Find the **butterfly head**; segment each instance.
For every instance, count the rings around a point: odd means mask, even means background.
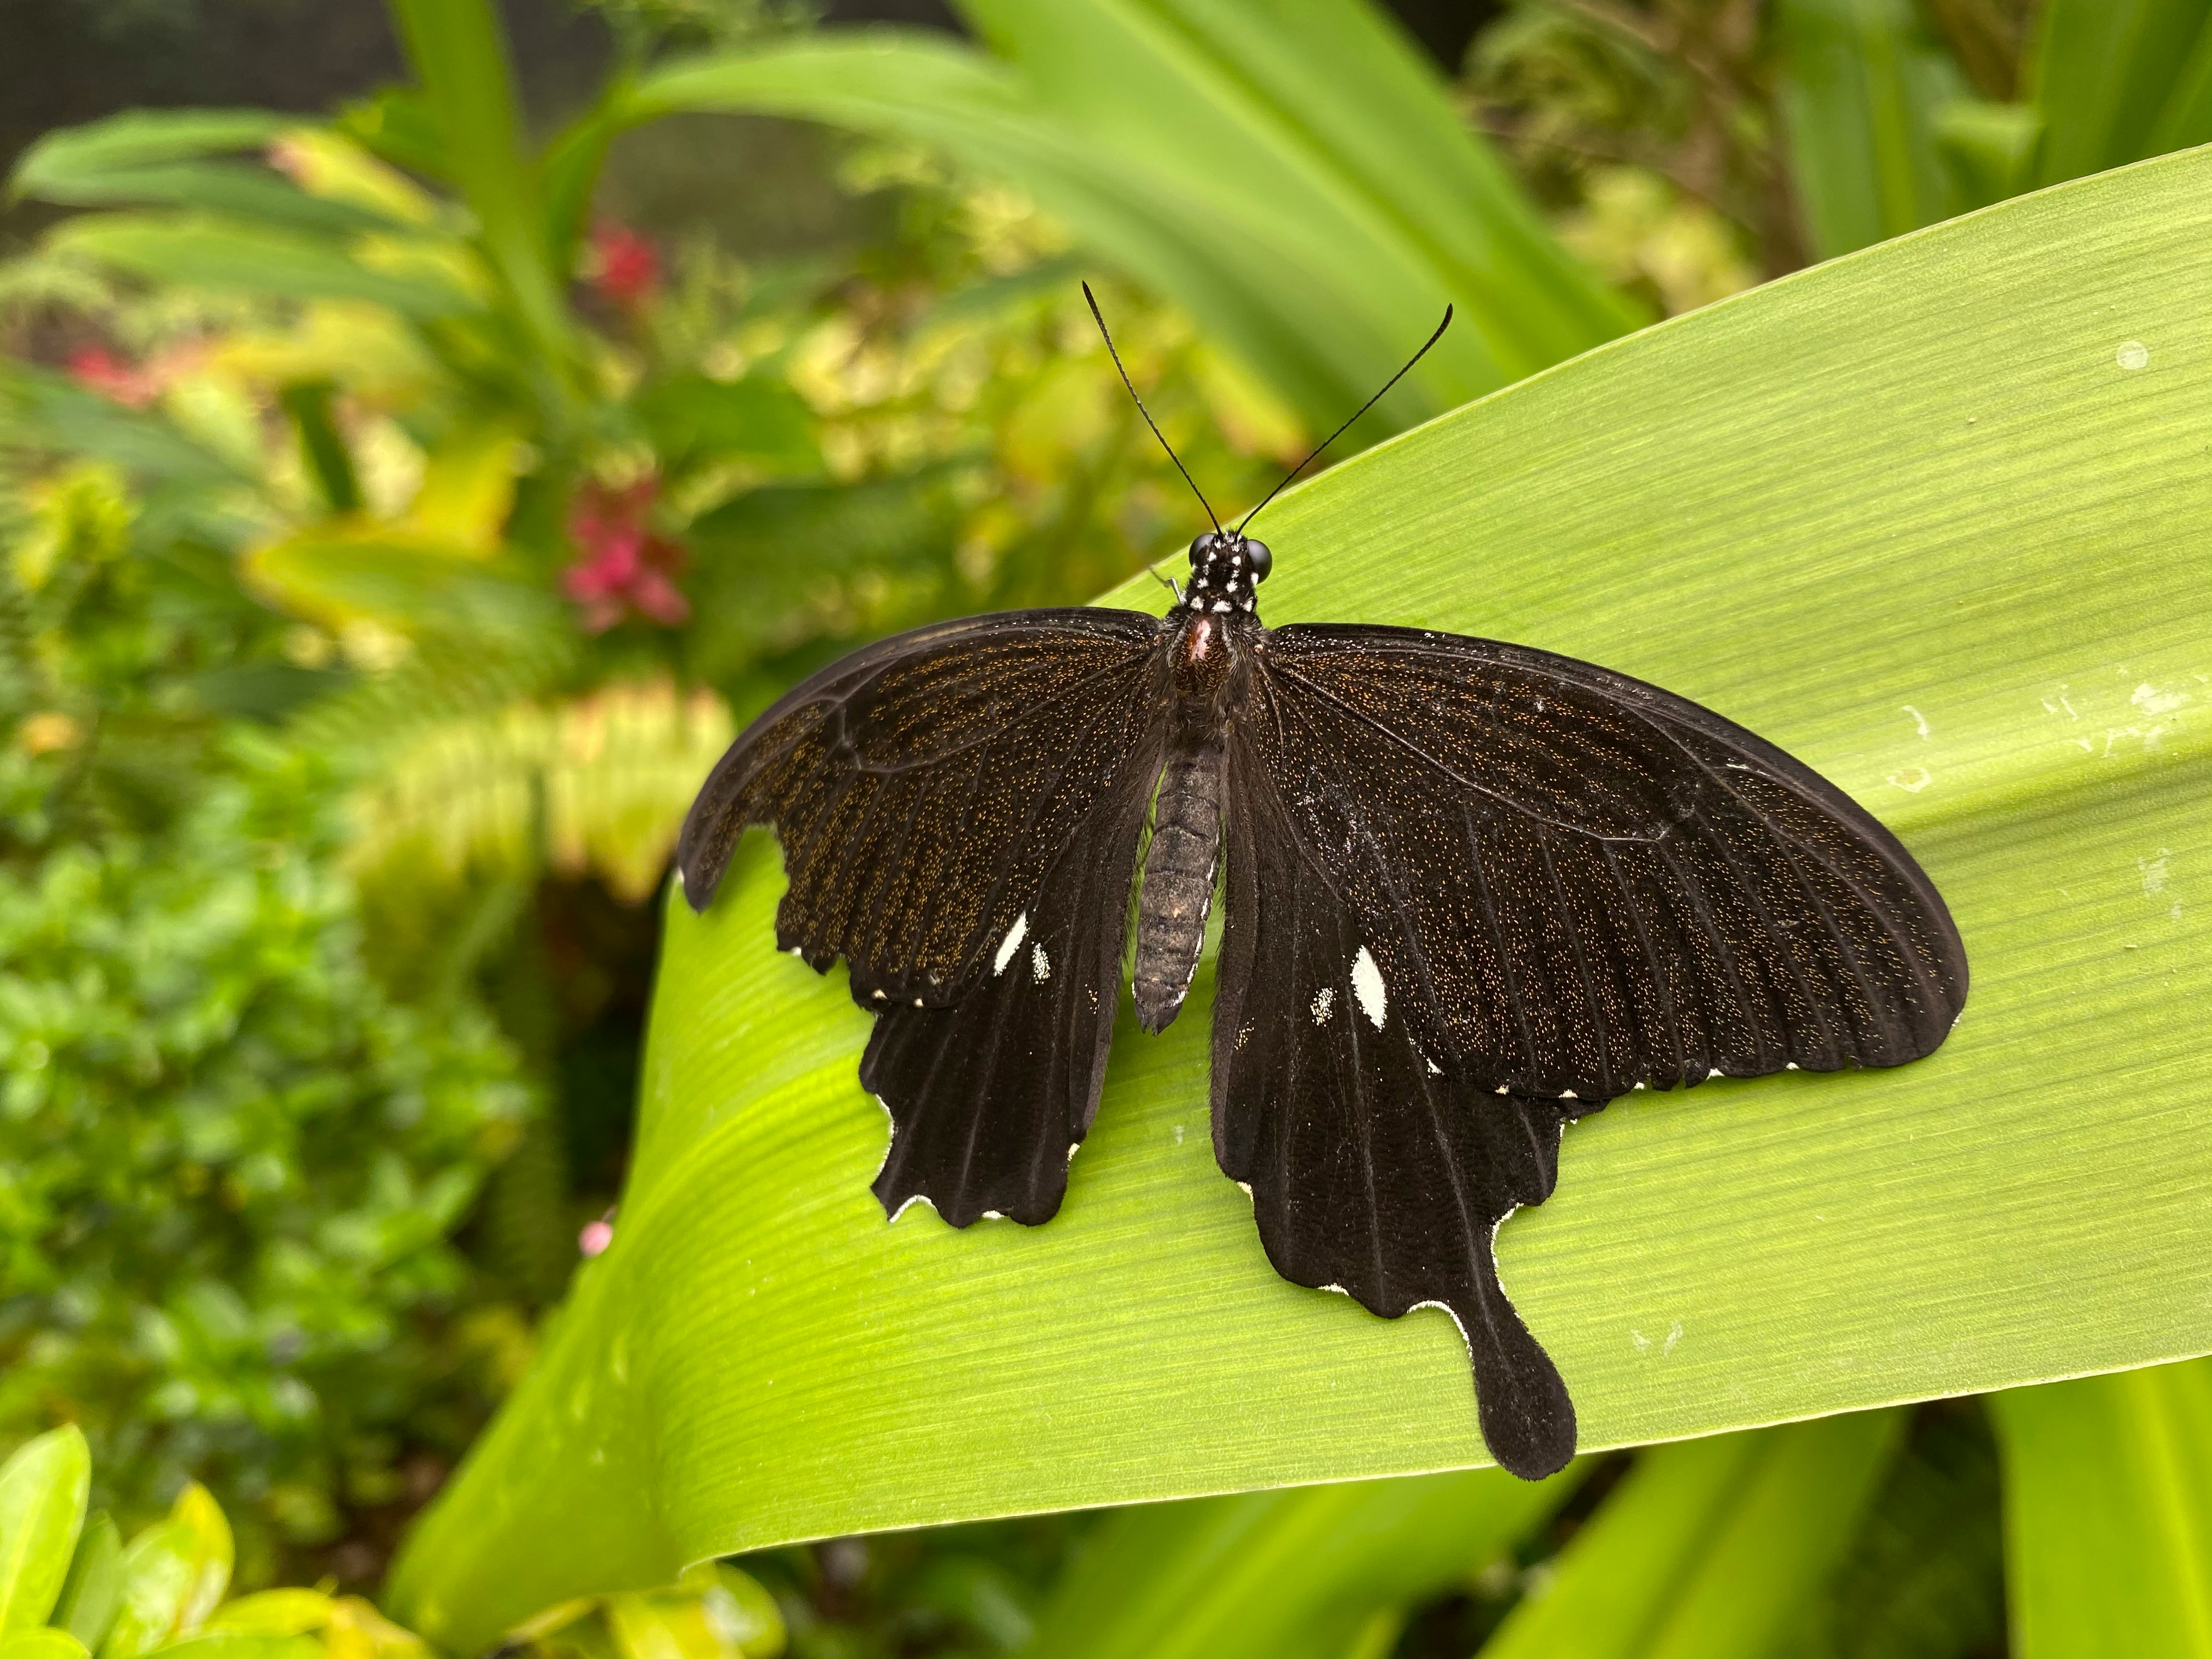
[[[1185,602],[1194,611],[1252,613],[1256,610],[1256,585],[1266,578],[1272,568],[1272,553],[1265,544],[1232,531],[1203,532],[1190,544],[1191,574]]]

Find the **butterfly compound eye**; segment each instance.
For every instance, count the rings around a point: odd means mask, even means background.
[[[1264,580],[1270,573],[1272,567],[1272,553],[1267,544],[1255,539],[1245,538],[1242,548],[1246,565],[1255,581]]]
[[[1200,533],[1192,543],[1189,550],[1189,557],[1194,568],[1201,565],[1212,552],[1219,538],[1214,532]]]

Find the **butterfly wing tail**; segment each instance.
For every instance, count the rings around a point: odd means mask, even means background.
[[[1511,1306],[1498,1276],[1492,1243],[1498,1224],[1517,1206],[1541,1202],[1554,1188],[1561,1127],[1591,1103],[1495,1091],[1475,1082],[1410,1017],[1411,990],[1384,980],[1364,924],[1323,868],[1303,856],[1278,796],[1261,781],[1231,796],[1226,918],[1215,1012],[1213,1097],[1217,1158],[1224,1171],[1250,1190],[1262,1242],[1277,1272],[1297,1285],[1341,1291],[1385,1318],[1434,1304],[1449,1311],[1468,1342],[1485,1441],[1504,1468],[1529,1480],[1556,1472],[1575,1451],[1576,1416],[1560,1374]]]

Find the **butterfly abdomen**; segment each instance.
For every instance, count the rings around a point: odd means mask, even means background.
[[[1146,1030],[1156,1034],[1173,1021],[1185,997],[1202,946],[1216,870],[1221,829],[1224,750],[1218,732],[1177,748],[1166,763],[1156,797],[1152,836],[1143,863],[1133,988],[1137,1012]]]

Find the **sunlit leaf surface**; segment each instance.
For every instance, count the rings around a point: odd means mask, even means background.
[[[1362,455],[1271,509],[1267,617],[1419,623],[1543,645],[1638,674],[1715,706],[1823,768],[1898,830],[1950,898],[1977,976],[1964,1021],[1942,1052],[1903,1071],[1730,1082],[1620,1103],[1567,1131],[1558,1194],[1502,1231],[1504,1279],[1576,1392],[1585,1448],[1638,1443],[2143,1364],[2212,1351],[2212,1077],[2202,1014],[2212,957],[2212,155],[2190,154],[2067,186],[1827,264],[1605,348]],[[395,1583],[403,1614],[443,1646],[465,1650],[538,1607],[581,1592],[658,1583],[707,1554],[858,1528],[1465,1465],[1480,1462],[1464,1348],[1441,1313],[1389,1323],[1270,1272],[1242,1194],[1213,1170],[1204,1100],[1208,976],[1164,1038],[1118,1034],[1103,1110],[1057,1220],[953,1231],[919,1207],[887,1227],[866,1188],[884,1149],[885,1118],[854,1079],[868,1022],[842,992],[772,948],[777,855],[756,837],[709,916],[671,905],[636,1161],[611,1251],[587,1268],[531,1376],[412,1543]]]

